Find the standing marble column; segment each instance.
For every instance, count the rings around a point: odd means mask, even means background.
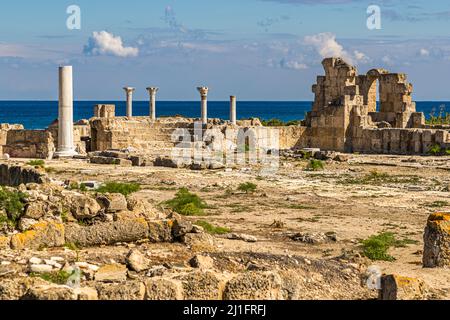
[[[236,125],[236,97],[234,96],[230,96],[230,120],[231,124]]]
[[[156,95],[159,90],[159,88],[157,87],[149,87],[145,89],[149,90],[148,91],[150,96],[150,115],[152,120],[156,120]]]
[[[127,95],[126,106],[126,116],[128,117],[132,117],[133,115],[132,109],[133,101],[133,93],[135,90],[135,88],[131,87],[124,87],[123,89],[125,90]]]
[[[208,119],[207,112],[207,97],[209,89],[208,87],[199,87],[196,89],[200,92],[201,96],[201,116],[202,122],[203,124],[207,124]]]
[[[55,157],[71,157],[77,154],[75,150],[73,139],[73,73],[72,66],[61,66],[59,69],[59,86],[58,129],[58,143]]]

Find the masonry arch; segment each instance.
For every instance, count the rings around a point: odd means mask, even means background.
[[[386,69],[373,69],[366,73],[366,91],[364,95],[365,99],[366,99],[365,103],[368,107],[368,112],[378,112],[380,108],[377,108],[377,100],[381,105],[382,101],[382,87],[381,80],[383,75],[389,73]]]

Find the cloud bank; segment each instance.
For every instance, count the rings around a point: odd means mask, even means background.
[[[129,57],[136,57],[139,53],[139,49],[134,47],[125,47],[120,36],[114,36],[113,34],[106,31],[102,31],[98,32],[93,32],[93,35],[89,38],[88,43],[84,48],[84,54],[89,55],[110,55],[124,58]]]

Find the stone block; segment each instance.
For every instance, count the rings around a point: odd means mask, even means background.
[[[379,292],[379,300],[424,300],[426,292],[425,288],[425,284],[422,280],[414,278],[407,277],[396,275],[384,275],[381,279],[381,288]]]
[[[423,265],[425,268],[450,267],[450,213],[435,213],[429,216],[425,230],[424,235]]]
[[[65,245],[65,230],[64,225],[56,222],[43,221],[36,224],[31,227],[31,229],[25,232],[13,235],[11,239],[11,247],[16,250],[27,249],[38,249],[46,247],[59,247]]]

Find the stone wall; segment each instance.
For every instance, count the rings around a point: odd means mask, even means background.
[[[46,174],[42,173],[31,167],[27,167],[17,166],[6,164],[0,164],[0,185],[13,186],[19,186],[20,184],[35,183],[43,183],[48,182],[48,178]]]
[[[54,140],[50,132],[43,130],[8,130],[2,140],[3,147],[2,148],[3,154],[8,154],[14,158],[30,158],[51,159],[55,150]]]

